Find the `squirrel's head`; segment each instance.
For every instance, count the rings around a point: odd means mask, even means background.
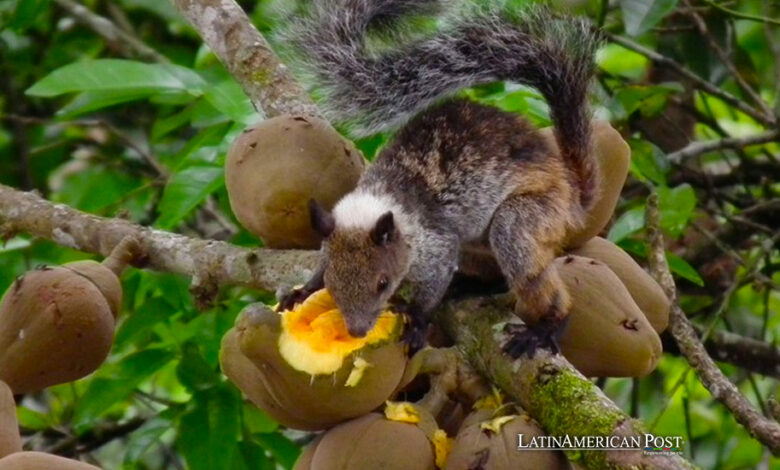
[[[374,325],[379,315],[408,272],[410,259],[410,249],[401,231],[393,211],[381,205],[365,206],[375,201],[371,195],[368,200],[360,200],[361,196],[348,195],[334,210],[332,215],[313,201],[309,204],[312,227],[324,237],[322,246],[325,263],[324,280],[325,285],[343,314],[348,331],[355,337],[363,337]]]

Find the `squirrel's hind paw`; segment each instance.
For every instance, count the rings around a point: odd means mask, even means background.
[[[518,324],[508,323],[504,329],[510,336],[508,340],[502,349],[504,353],[515,359],[519,358],[522,354],[527,354],[529,358],[533,358],[538,349],[546,349],[557,355],[560,351],[558,341],[563,330],[567,322],[567,318],[562,319],[546,318],[532,327],[522,324]]]

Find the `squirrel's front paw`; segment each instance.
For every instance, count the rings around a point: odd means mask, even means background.
[[[302,287],[293,289],[281,296],[276,310],[280,312],[293,309],[296,305],[302,303],[314,292],[310,290]]]
[[[535,325],[530,327],[524,324],[514,324],[510,323],[506,325],[504,330],[511,336],[501,350],[515,359],[519,358],[522,354],[527,354],[529,358],[533,358],[538,349],[549,349],[553,354],[557,354],[560,350],[558,343],[561,334],[564,329],[568,319],[560,319],[547,317]]]
[[[404,331],[401,339],[408,347],[408,352],[410,356],[422,349],[426,342],[428,329],[428,325],[420,311],[411,304],[396,304],[391,307],[394,312],[403,316],[405,321]]]

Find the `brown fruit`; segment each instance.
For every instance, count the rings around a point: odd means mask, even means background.
[[[22,451],[22,444],[18,424],[16,412],[16,407],[12,391],[3,381],[0,381],[0,458],[13,453]]]
[[[592,154],[596,161],[598,170],[598,185],[599,191],[593,206],[588,212],[585,224],[581,229],[570,232],[567,236],[566,247],[573,248],[581,245],[601,232],[611,219],[627,176],[630,162],[630,148],[623,138],[608,122],[594,121],[592,125]],[[552,129],[547,128],[542,131],[552,146],[557,150],[557,144],[552,134]]]
[[[113,340],[114,318],[108,301],[92,281],[68,268],[54,267],[29,272],[10,287],[0,302],[0,379],[6,382],[16,394],[32,392],[53,385],[73,381],[86,376],[102,364],[109,352]]]
[[[669,317],[670,303],[661,286],[629,255],[619,247],[610,241],[600,237],[594,237],[576,250],[571,251],[571,254],[587,257],[600,261],[607,265],[621,280],[636,303],[655,330],[659,334],[665,330],[668,324]]]
[[[285,115],[268,119],[244,131],[232,144],[226,160],[225,175],[231,206],[237,218],[246,229],[263,239],[267,246],[275,248],[318,248],[321,238],[311,229],[308,208],[309,199],[314,199],[327,209],[331,209],[338,200],[355,187],[365,165],[364,160],[353,144],[341,137],[326,121],[311,117]]]
[[[317,447],[321,441],[323,436],[322,434],[313,441],[305,446],[302,451],[295,463],[293,470],[311,470],[313,458]]]
[[[397,470],[435,470],[433,446],[425,432],[414,424],[389,420],[379,413],[371,413],[335,427],[325,434],[315,450],[311,465],[311,470],[361,470],[374,469]]]
[[[484,470],[561,470],[571,468],[562,452],[537,450],[524,452],[517,449],[518,443],[518,435],[522,434],[526,443],[534,437],[543,436],[545,432],[526,414],[501,416],[483,420],[484,410],[478,410],[473,413],[479,416],[475,419],[469,416],[455,439],[454,445],[444,468],[446,470],[468,470],[476,468]]]
[[[563,354],[584,376],[631,377],[641,377],[651,372],[663,353],[660,339],[617,275],[602,262],[579,256],[569,255],[555,260],[555,264],[572,300],[568,322],[561,335],[559,342]]]
[[[98,467],[82,462],[46,453],[32,452],[21,452],[15,453],[0,459],[0,470],[100,470]]]
[[[402,344],[394,338],[378,344],[368,345],[343,357],[341,365],[333,373],[312,375],[294,368],[280,353],[281,315],[260,304],[253,304],[246,308],[237,322],[236,328],[227,334],[223,341],[221,363],[226,375],[257,405],[286,427],[308,430],[325,429],[348,419],[366,414],[384,403],[394,392],[400,381],[406,366],[406,358]]]
[[[61,267],[69,269],[87,278],[100,290],[110,307],[111,311],[115,318],[120,310],[122,299],[122,287],[117,274],[103,264],[90,260],[85,260],[68,263]]]

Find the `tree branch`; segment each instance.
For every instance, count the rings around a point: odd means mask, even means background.
[[[609,40],[626,48],[642,55],[657,63],[673,70],[682,76],[690,80],[694,86],[712,95],[717,97],[761,123],[769,127],[773,127],[776,123],[775,118],[766,116],[762,113],[754,108],[748,105],[742,100],[711,83],[703,79],[689,69],[670,58],[643,46],[627,38],[607,32],[603,32]]]
[[[662,233],[660,229],[660,220],[657,195],[653,194],[648,198],[646,219],[651,248],[649,259],[652,273],[664,289],[671,302],[669,329],[684,356],[697,373],[703,386],[734,415],[735,419],[747,429],[750,434],[761,442],[775,455],[780,455],[780,424],[766,418],[741,394],[736,386],[721,372],[699,339],[695,329],[677,302],[676,288],[665,257],[665,251]]]
[[[262,111],[268,118],[283,114],[303,114],[320,117],[320,113],[305,91],[296,81],[286,66],[280,62],[265,39],[253,25],[241,7],[233,0],[172,0],[176,7],[198,32],[204,41],[219,58],[231,74],[239,83],[252,102],[256,110]]]
[[[501,346],[507,339],[502,326],[513,317],[512,310],[513,297],[508,296],[448,301],[437,312],[436,321],[456,342],[456,347],[476,369],[538,421],[548,434],[555,436],[615,436],[619,437],[640,436],[645,432],[641,423],[631,418],[604,395],[602,391],[578,372],[560,355],[538,350],[533,358],[512,359],[501,351]],[[678,456],[646,455],[641,450],[633,451],[583,451],[581,464],[591,469],[616,468],[671,469],[694,468],[691,464]]]
[[[0,235],[9,236],[22,231],[79,250],[107,256],[113,247],[126,236],[136,236],[145,255],[143,267],[191,276],[195,286],[214,287],[225,284],[235,284],[271,291],[284,286],[288,287],[306,281],[316,267],[319,257],[318,253],[313,251],[264,249],[252,250],[213,240],[202,240],[140,226],[121,219],[109,219],[83,213],[62,204],[52,204],[33,193],[20,191],[0,184]]]
[[[132,35],[119,28],[112,22],[108,19],[92,12],[86,7],[73,0],[54,0],[57,4],[68,12],[79,22],[89,27],[111,44],[118,46],[126,50],[129,49],[142,58],[162,63],[170,63],[167,58]]]
[[[669,161],[677,163],[685,159],[691,158],[709,152],[726,149],[740,149],[748,146],[764,144],[770,142],[780,141],[780,129],[765,132],[744,137],[731,137],[714,140],[693,142],[685,147],[677,151],[667,154]]]

